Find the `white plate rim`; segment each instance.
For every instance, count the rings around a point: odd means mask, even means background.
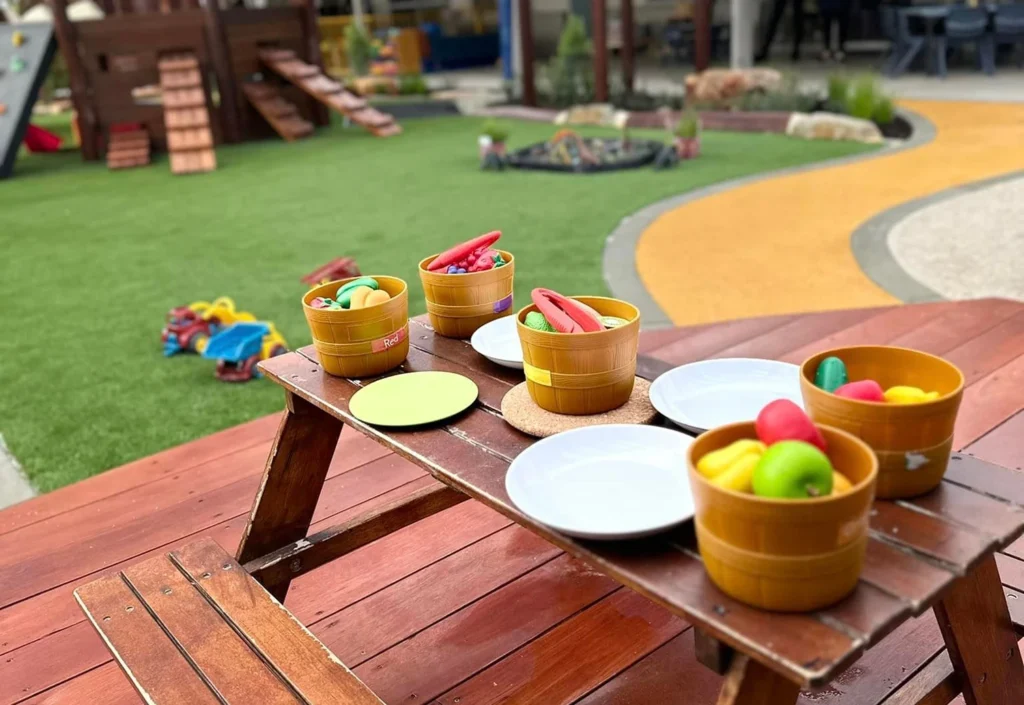
[[[513,472],[517,462],[523,456],[553,439],[569,434],[576,434],[584,432],[596,432],[595,429],[651,429],[659,433],[666,432],[687,443],[683,450],[693,442],[693,438],[672,428],[642,424],[604,424],[573,429],[538,440],[514,459],[505,474],[505,490],[514,506],[523,514],[540,524],[564,535],[576,538],[602,541],[625,540],[648,537],[662,533],[691,520],[695,515],[695,505],[693,504],[691,487],[691,506],[688,512],[683,512],[679,519],[656,525],[640,530],[625,532],[620,531],[598,532],[580,531],[544,521],[530,513],[516,501],[517,491],[510,486],[509,479]],[[684,465],[682,469],[688,485],[689,481],[688,471]]]
[[[470,339],[470,344],[477,353],[490,360],[496,364],[516,369],[523,369],[523,362],[521,350],[519,358],[515,359],[504,358],[491,355],[483,351],[483,347],[480,342],[485,334],[480,333],[490,326],[497,326],[502,324],[509,325],[504,321],[509,320],[513,321],[512,325],[515,329],[515,323],[516,317],[514,313],[513,315],[504,316],[489,322],[477,329],[472,335]]]
[[[715,358],[696,361],[677,366],[665,372],[652,382],[648,395],[650,400],[656,411],[675,425],[687,431],[698,434],[705,432],[708,428],[690,423],[674,417],[664,405],[659,403],[659,393],[664,386],[668,384],[668,376],[682,369],[725,363],[745,362],[749,363],[766,364],[783,368],[791,371],[795,370],[799,381],[799,365],[766,358],[740,357],[732,357],[728,358]]]

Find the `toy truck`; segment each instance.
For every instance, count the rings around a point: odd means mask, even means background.
[[[209,338],[219,332],[223,327],[239,321],[255,321],[255,316],[247,312],[238,312],[233,300],[228,297],[221,297],[211,302],[201,301],[171,309],[166,316],[165,326],[160,334],[164,356],[169,357],[181,352],[188,352],[202,354]]]
[[[201,354],[204,358],[217,360],[216,377],[222,381],[235,382],[247,381],[260,376],[257,366],[258,362],[287,352],[286,343],[271,322],[238,322],[222,330],[208,339]]]

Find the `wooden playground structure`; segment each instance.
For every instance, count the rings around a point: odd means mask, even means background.
[[[380,137],[402,132],[392,117],[367,106],[365,101],[324,75],[314,0],[294,0],[287,5],[258,9],[223,9],[214,1],[200,7],[198,0],[103,0],[106,19],[74,23],[67,19],[67,0],[47,0],[52,7],[58,42],[68,64],[73,104],[77,113],[83,159],[97,161],[109,152],[129,151],[130,157],[107,159],[122,166],[147,164],[149,147],[172,152],[172,172],[211,171],[216,165],[213,145],[258,139],[277,134],[289,140],[310,134],[316,126],[327,126],[331,108]],[[133,132],[131,140],[121,136],[125,131]]]

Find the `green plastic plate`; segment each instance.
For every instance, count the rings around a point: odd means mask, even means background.
[[[355,394],[350,401],[350,411],[359,420],[374,425],[394,427],[416,426],[444,420],[461,412],[472,405],[478,396],[478,388],[473,381],[461,375],[447,372],[415,372],[387,377],[369,385]]]

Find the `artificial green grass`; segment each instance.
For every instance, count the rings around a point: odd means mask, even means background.
[[[164,156],[148,168],[110,173],[101,163],[83,164],[76,153],[25,157],[17,165],[15,179],[0,184],[0,431],[38,490],[47,491],[132,460],[282,408],[282,390],[265,380],[233,386],[214,379],[212,362],[191,355],[163,359],[158,335],[170,307],[226,295],[262,319],[274,321],[293,348],[311,342],[300,306],[302,276],[337,256],[354,256],[363,272],[396,274],[409,282],[412,314],[425,311],[415,265],[423,257],[493,228],[503,230],[502,246],[516,253],[516,304],[527,302],[531,288],[542,285],[568,293],[605,293],[600,261],[605,239],[623,217],[659,199],[725,179],[867,150],[855,144],[806,142],[773,135],[706,133],[701,157],[667,173],[645,169],[601,175],[573,175],[538,172],[481,173],[477,167],[476,138],[481,121],[467,117],[408,121],[399,138],[377,139],[360,130],[326,129],[299,143],[271,141],[219,148],[217,172],[185,177],[171,176]],[[512,148],[548,138],[555,129],[548,124],[510,122]],[[701,225],[697,221],[678,235],[701,247]]]

